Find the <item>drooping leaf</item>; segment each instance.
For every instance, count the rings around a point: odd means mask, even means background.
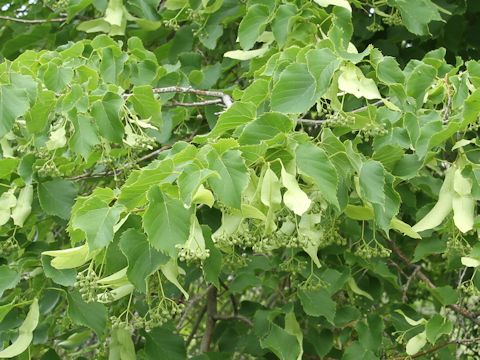
[[[123,233],[120,240],[120,248],[125,256],[128,260],[127,276],[130,281],[139,291],[146,292],[146,282],[149,276],[159,269],[160,265],[164,264],[169,260],[166,256],[160,252],[152,248],[144,233],[134,229],[129,229]]]
[[[71,209],[78,191],[77,186],[71,181],[60,179],[57,179],[46,182],[39,183],[38,188],[38,197],[43,210],[50,215],[54,215],[66,220],[70,217]]]
[[[184,207],[182,201],[172,198],[165,194],[157,187],[152,187],[147,196],[149,203],[148,207],[143,216],[143,225],[148,237],[149,243],[156,249],[173,257],[176,255],[176,245],[182,245],[187,241],[189,234],[192,210]]]
[[[317,84],[315,79],[309,71],[307,65],[303,64],[291,64],[282,72],[278,81],[274,86],[272,92],[271,105],[273,110],[283,113],[301,113],[306,111],[315,104],[316,99],[315,97]]]
[[[107,311],[104,305],[96,302],[88,303],[83,301],[81,296],[78,292],[72,291],[67,292],[68,306],[68,314],[75,324],[89,327],[91,329],[99,336],[100,336],[104,333],[107,321]]]
[[[220,177],[211,177],[208,179],[208,183],[218,199],[226,205],[236,208],[240,208],[242,194],[248,184],[249,180],[245,163],[239,150],[229,150],[220,155],[216,150],[211,150],[207,156],[207,159],[211,170],[216,171]]]
[[[319,191],[328,202],[338,208],[340,207],[337,197],[338,179],[336,170],[324,151],[318,147],[310,143],[306,143],[300,145],[296,150],[296,154],[297,166],[301,174],[306,175],[312,178]]]

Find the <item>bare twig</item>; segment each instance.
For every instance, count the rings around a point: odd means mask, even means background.
[[[207,308],[206,306],[207,315],[205,331],[201,342],[200,349],[201,352],[205,352],[209,351],[210,346],[212,339],[216,321],[215,317],[217,316],[217,290],[213,285],[207,292]]]
[[[425,283],[430,289],[435,289],[436,287],[426,274],[422,271],[421,267],[410,262],[410,261],[401,251],[395,244],[393,241],[389,241],[391,247],[393,251],[402,261],[404,263],[409,267],[413,269],[420,268],[415,272],[415,276]],[[452,304],[447,306],[457,313],[464,317],[469,319],[476,324],[480,325],[480,318],[479,318],[468,310],[463,307],[456,304]]]
[[[12,21],[15,22],[27,24],[39,24],[57,22],[64,22],[68,19],[65,17],[60,18],[44,19],[26,19],[0,15],[0,20]]]
[[[213,102],[216,104],[222,103],[228,109],[233,103],[232,98],[227,94],[223,92],[219,91],[196,89],[191,87],[169,86],[171,87],[154,88],[153,92],[157,94],[168,93],[186,93],[193,94],[201,96],[214,97],[218,98],[222,101]],[[123,98],[127,98],[133,94],[130,93],[125,93]],[[200,106],[198,105],[180,105],[186,103],[178,103],[179,106]],[[206,104],[202,102],[204,106],[205,105],[210,105],[212,102],[207,102]],[[193,103],[196,104],[201,104],[199,103]]]
[[[207,100],[195,102],[184,102],[172,101],[164,105],[165,106],[169,106],[173,107],[177,106],[188,107],[194,107],[211,105],[218,104],[222,104],[224,100],[220,99],[213,99],[211,100]]]

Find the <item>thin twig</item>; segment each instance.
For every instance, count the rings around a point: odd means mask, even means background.
[[[421,270],[421,268],[420,266],[416,266],[410,275],[409,277],[408,275],[407,281],[403,287],[402,301],[406,303],[408,299],[407,294],[409,288],[412,281],[416,276],[417,272]]]
[[[190,312],[201,299],[203,299],[209,290],[213,285],[210,285],[205,291],[190,299],[183,312],[176,327],[177,330],[180,330],[183,326],[184,323],[188,317],[188,316]]]
[[[248,326],[253,327],[253,322],[248,318],[244,316],[239,314],[231,315],[224,315],[218,314],[214,316],[215,321],[216,320],[237,320],[243,322],[248,325]]]
[[[64,18],[41,19],[26,19],[0,15],[0,20],[12,21],[15,22],[27,24],[38,24],[56,22],[64,22],[68,19],[66,17]]]
[[[196,332],[197,332],[200,325],[205,314],[207,310],[207,306],[205,305],[202,309],[197,318],[194,324],[193,324],[191,332],[189,336],[186,341],[186,346],[188,349],[188,347],[195,336]]]
[[[435,352],[440,349],[449,345],[455,344],[460,345],[465,345],[473,343],[478,342],[480,341],[480,337],[476,337],[478,338],[466,339],[462,339],[449,341],[435,346],[431,348],[413,355],[398,357],[396,357],[392,360],[403,360],[419,358],[424,356]]]
[[[75,181],[110,176],[117,176],[123,172],[138,164],[148,160],[157,156],[161,153],[171,148],[175,143],[170,143],[172,144],[165,145],[141,157],[130,163],[127,163],[116,169],[102,172],[98,173],[93,173],[89,172],[68,178],[68,180]],[[182,141],[190,142],[196,134],[196,130],[194,132],[184,139]]]
[[[296,119],[297,123],[311,125],[317,125],[321,123],[332,119],[321,118],[323,119],[312,119],[298,118],[300,119]],[[349,113],[356,113],[361,112],[365,110],[370,106],[380,106],[384,104],[384,100],[379,100],[375,102],[359,108],[353,110],[348,112]]]
[[[173,107],[177,106],[186,107],[192,107],[205,106],[219,104],[223,104],[223,100],[221,99],[210,99],[212,100],[207,100],[195,102],[184,102],[172,101],[166,104],[164,104],[164,106]]]
[[[208,352],[209,350],[212,339],[216,321],[215,317],[217,314],[217,289],[214,287],[210,287],[207,293],[207,315],[205,331],[201,342],[200,349],[201,352]]]
[[[476,315],[472,313],[468,310],[463,307],[456,304],[451,304],[447,306],[457,313],[469,319],[476,324],[480,325],[480,319]],[[415,269],[419,266],[410,262],[410,261],[401,251],[395,244],[393,241],[389,241],[391,247],[394,253],[408,266],[413,269]],[[430,289],[435,289],[436,287],[426,274],[420,269],[415,272],[416,277],[425,283]]]
[[[229,292],[229,288],[228,287],[223,280],[219,279],[220,285],[228,292],[229,296],[232,306],[233,311],[235,315],[238,313],[238,305],[237,301],[235,297],[232,293]]]

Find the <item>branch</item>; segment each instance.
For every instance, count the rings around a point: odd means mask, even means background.
[[[213,286],[207,291],[207,316],[205,332],[202,339],[200,347],[200,352],[208,352],[209,350],[212,339],[216,321],[215,317],[217,316],[217,289]]]
[[[420,266],[412,263],[410,261],[401,251],[395,244],[391,239],[389,242],[392,249],[395,254],[409,267],[415,270],[415,276],[425,283],[430,289],[435,289],[436,287],[429,278],[422,270]],[[447,306],[457,313],[464,317],[469,319],[476,324],[480,325],[480,319],[476,315],[472,313],[468,310],[463,307],[456,304],[452,304]]]
[[[26,19],[0,15],[0,20],[5,20],[10,21],[27,24],[38,24],[56,22],[64,22],[68,19],[66,17],[64,18],[41,19]]]
[[[202,96],[214,97],[219,98],[220,101],[213,102],[216,104],[221,102],[227,109],[233,104],[233,100],[229,95],[225,93],[220,91],[216,91],[196,89],[191,87],[169,86],[171,87],[153,88],[153,92],[156,94],[169,93],[187,93]],[[187,103],[179,103],[176,105],[183,106],[200,106],[198,105],[181,105],[184,104],[189,104]],[[125,93],[123,98],[127,98],[133,94],[130,93]],[[197,104],[208,105],[212,103],[210,102],[204,103],[203,101]]]

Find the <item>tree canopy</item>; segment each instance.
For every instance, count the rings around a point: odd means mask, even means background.
[[[480,40],[476,34],[480,5],[474,0],[46,0],[4,2],[0,12],[0,358],[35,359],[181,360],[250,359],[476,359],[480,351],[479,342],[480,257],[478,203],[480,199],[480,61]]]

